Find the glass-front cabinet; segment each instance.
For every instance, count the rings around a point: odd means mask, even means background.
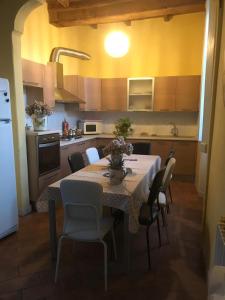
[[[154,90],[154,77],[141,77],[137,78],[128,78],[128,85],[127,83],[128,91],[127,106],[127,110],[130,111],[151,111],[153,110]]]

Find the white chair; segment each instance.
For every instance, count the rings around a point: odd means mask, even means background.
[[[98,151],[95,147],[91,147],[91,148],[86,149],[86,153],[88,160],[89,164],[90,164],[94,163],[100,159],[98,152]]]
[[[104,250],[104,267],[105,289],[107,291],[107,245],[102,238],[111,230],[112,235],[115,260],[117,256],[115,238],[113,228],[113,217],[102,217],[102,206],[101,201],[103,193],[103,189],[100,184],[93,182],[69,180],[62,180],[60,187],[64,210],[64,219],[63,232],[58,242],[57,259],[55,275],[55,282],[57,282],[59,268],[59,264],[62,241],[64,239],[69,239],[87,242],[99,242],[103,244]]]
[[[164,176],[162,181],[161,192],[159,193],[158,200],[159,203],[162,208],[162,214],[164,225],[165,223],[164,208],[166,207],[168,211],[169,207],[169,204],[167,198],[167,193],[168,187],[169,187],[173,172],[176,163],[176,159],[172,157],[173,158],[170,158],[167,164]]]

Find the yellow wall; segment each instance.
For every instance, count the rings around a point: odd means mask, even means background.
[[[24,28],[24,32],[21,39],[21,53],[22,57],[30,60],[45,64],[48,62],[52,47],[57,47],[59,44],[59,32],[58,28],[49,24],[48,22],[48,18],[47,5],[45,4],[33,10],[27,18],[25,22]]]
[[[60,28],[56,28],[48,24],[48,17],[46,4],[33,11],[26,21],[24,33],[22,39],[22,57],[44,63],[48,61],[51,49],[55,46],[60,46],[69,47],[89,53],[92,57],[91,61],[78,61],[72,58],[61,58],[64,65],[64,74],[71,74],[77,73],[81,75],[97,77],[113,77],[146,76],[180,75],[201,74],[201,67],[204,27],[204,13],[197,13],[178,16],[173,17],[171,21],[167,22],[160,18],[132,22],[132,26],[126,26],[124,23],[99,25],[97,30],[87,26],[80,27]],[[117,59],[109,57],[105,52],[103,47],[105,35],[110,31],[121,29],[127,33],[130,39],[130,51],[125,57]]]

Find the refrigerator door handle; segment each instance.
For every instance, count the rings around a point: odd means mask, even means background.
[[[9,123],[11,122],[11,119],[7,118],[2,118],[1,117],[0,122]]]

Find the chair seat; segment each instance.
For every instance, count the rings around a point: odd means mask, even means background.
[[[112,217],[106,217],[108,218],[103,218],[100,223],[100,236],[97,230],[93,229],[95,227],[94,223],[88,220],[83,220],[79,222],[78,220],[75,221],[72,219],[67,220],[64,230],[63,235],[67,236],[69,238],[82,241],[88,241],[86,240],[92,241],[101,239],[105,236],[107,232],[109,232],[112,227],[114,220]]]
[[[149,210],[150,210],[148,203],[143,203],[140,211],[139,222],[142,225],[151,225],[156,219],[159,213],[159,209],[156,204],[154,207],[153,205],[152,218]]]
[[[158,197],[158,201],[160,205],[167,205],[167,203],[166,196],[164,192],[160,192]]]

